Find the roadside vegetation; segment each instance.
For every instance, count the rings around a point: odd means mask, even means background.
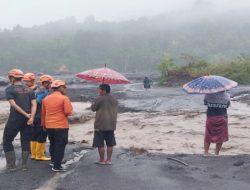
[[[218,75],[226,77],[237,82],[242,85],[250,84],[250,58],[237,58],[239,59],[221,63],[215,64],[209,63],[204,60],[198,60],[190,62],[185,65],[179,66],[175,64],[173,59],[168,55],[162,59],[162,62],[158,66],[158,70],[160,71],[161,75],[159,82],[162,85],[174,86],[181,85],[194,79],[201,76],[208,75]]]

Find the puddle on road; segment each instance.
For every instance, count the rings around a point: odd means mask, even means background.
[[[45,184],[35,190],[52,190],[56,189],[59,179],[62,178],[66,177],[67,175],[73,172],[73,170],[68,170],[67,172],[61,173],[57,173],[49,180],[45,182]],[[66,162],[63,166],[67,168],[68,167],[73,164],[79,162],[82,157],[88,152],[87,150],[83,150],[79,152],[74,152],[74,158],[71,159]]]

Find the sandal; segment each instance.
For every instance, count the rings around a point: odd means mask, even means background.
[[[111,161],[106,161],[106,163],[105,161],[106,165],[112,165]]]
[[[98,161],[96,162],[95,163],[95,164],[104,165],[106,165],[106,162],[102,162]]]

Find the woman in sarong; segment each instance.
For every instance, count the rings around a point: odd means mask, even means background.
[[[227,108],[229,107],[230,103],[230,95],[224,91],[212,94],[206,94],[204,100],[204,104],[207,105],[207,113],[206,126],[204,142],[204,154],[205,156],[209,155],[209,148],[211,143],[216,143],[216,145],[215,154],[218,155],[224,142],[228,141],[228,123]]]

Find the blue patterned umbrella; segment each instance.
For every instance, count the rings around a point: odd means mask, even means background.
[[[211,75],[207,76],[200,77],[187,83],[183,85],[183,89],[188,93],[193,94],[210,94],[227,90],[237,86],[238,85],[237,82],[231,80],[221,76]]]

